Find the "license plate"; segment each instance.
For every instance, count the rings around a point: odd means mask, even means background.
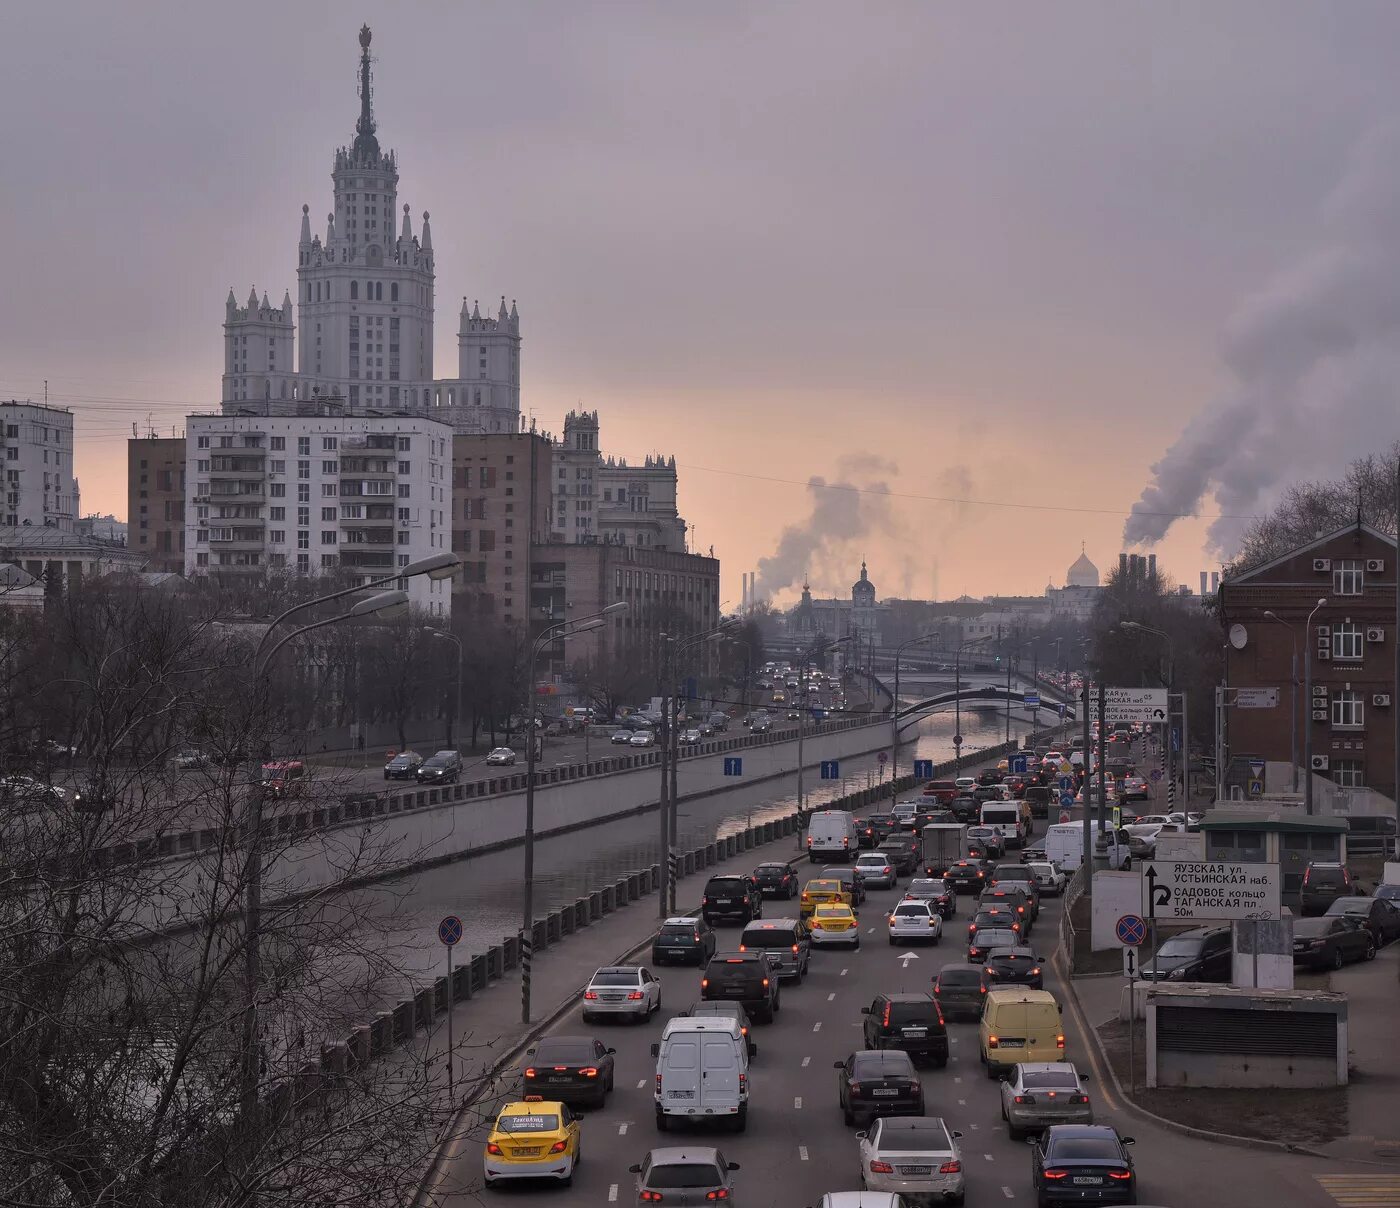
[[[927,1035],[927,1028],[903,1028],[903,1036],[911,1038],[921,1038]]]
[[[873,1095],[877,1097],[894,1097],[898,1095],[897,1089],[873,1089]]]
[[[686,955],[689,950],[684,948],[667,948],[660,951],[665,955],[671,956]]]
[[[542,1147],[516,1147],[513,1152],[517,1156],[536,1156],[542,1152]]]
[[[623,996],[620,994],[605,994],[601,996],[603,1001],[612,1002],[618,1002],[623,1001]]]
[[[933,1169],[929,1166],[902,1166],[899,1168],[901,1175],[907,1176],[926,1176],[930,1174]]]
[[[1075,1185],[1090,1186],[1102,1185],[1103,1181],[1102,1177],[1092,1176],[1075,1176],[1072,1181]]]
[[[694,1099],[694,1090],[672,1090],[668,1091],[668,1098],[677,1099]]]
[[[743,999],[745,996],[744,988],[740,987],[726,989],[725,997],[736,999]]]
[[[1006,1039],[1004,1038],[999,1041],[999,1047],[1010,1048],[1019,1048],[1024,1047],[1025,1043],[1024,1039]]]
[[[573,1080],[567,1075],[550,1076],[546,1081],[550,1084],[565,1084]]]

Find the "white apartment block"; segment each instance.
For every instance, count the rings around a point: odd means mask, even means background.
[[[322,415],[282,416],[191,415],[186,428],[185,574],[221,576],[276,573],[327,574],[346,572],[365,582],[392,575],[397,568],[451,548],[452,428],[427,417],[345,415],[328,406]],[[416,577],[403,582],[414,606],[434,616],[450,615],[451,581]]]
[[[4,492],[0,514],[0,522],[7,526],[55,528],[70,533],[79,514],[79,487],[73,464],[74,437],[73,414],[68,410],[30,402],[0,402],[0,433],[3,437]]]

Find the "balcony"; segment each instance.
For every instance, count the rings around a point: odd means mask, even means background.
[[[353,550],[369,546],[391,546],[395,543],[392,528],[382,529],[365,529],[361,527],[362,521],[342,525],[342,547]],[[359,539],[355,539],[355,534],[359,534]]]
[[[380,459],[346,458],[341,457],[339,471],[341,477],[396,477],[397,473],[396,461]]]
[[[255,537],[245,536],[240,536],[223,539],[218,539],[210,535],[209,546],[211,551],[228,552],[240,551],[261,552],[265,543],[261,534]]]
[[[395,569],[395,558],[391,547],[382,551],[353,546],[340,546],[339,550],[341,567],[389,572]]]

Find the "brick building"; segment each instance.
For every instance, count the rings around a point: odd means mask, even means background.
[[[128,438],[128,547],[145,559],[144,569],[151,572],[184,573],[185,551],[186,441],[183,437],[159,438]]]
[[[1230,688],[1271,687],[1279,689],[1278,708],[1229,708],[1228,737],[1230,755],[1288,762],[1291,756],[1291,669],[1297,640],[1297,741],[1300,763],[1311,731],[1313,772],[1343,789],[1369,788],[1395,799],[1395,741],[1396,541],[1364,525],[1350,525],[1220,584],[1221,623],[1243,627],[1244,648],[1226,643],[1227,681]],[[1305,700],[1305,659],[1311,663],[1311,696]]]

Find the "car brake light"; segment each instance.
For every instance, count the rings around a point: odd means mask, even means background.
[[[1079,1104],[1089,1104],[1089,1097],[1085,1094],[1081,1093],[1070,1097],[1069,1102]]]
[[[543,1094],[524,1095],[524,1101],[529,1102],[543,1102]]]
[[[707,1201],[721,1201],[730,1199],[730,1191],[726,1188],[721,1188],[707,1192],[706,1197]]]
[[[585,991],[585,995],[584,996],[585,1000],[597,1000],[598,996],[596,992],[590,989]]]
[[[700,943],[700,937],[698,933],[693,934],[693,942]]]
[[[1038,966],[1029,971],[1031,976],[1037,976],[1041,974],[1041,970]]]
[[[552,1154],[565,1152],[568,1146],[567,1140],[560,1140],[552,1145],[549,1152]]]
[[[999,1038],[993,1035],[988,1037],[987,1044],[989,1049],[997,1048],[999,1044]]]
[[[768,978],[762,978],[762,984],[764,987],[768,987],[770,983]]]
[[[493,1155],[502,1155],[502,1150],[499,1144],[493,1142],[489,1142],[486,1146],[486,1153]]]
[[[595,1067],[586,1067],[580,1070],[580,1074],[585,1077],[594,1078],[598,1076],[599,1070]],[[565,1067],[555,1067],[558,1069],[562,1069]]]
[[[813,841],[810,836],[807,840],[807,846],[810,848],[812,845]]]
[[[529,1067],[524,1070],[524,1076],[526,1079],[535,1077],[537,1072],[535,1068]]]
[[[893,1173],[892,1165],[883,1161],[871,1160],[869,1164],[870,1173],[882,1173],[886,1174]]]
[[[708,978],[702,978],[701,986],[703,991],[708,985]]]
[[[658,1072],[655,1076],[655,1090],[658,1096],[661,1094],[662,1088],[662,1075]]]
[[[662,1202],[663,1198],[662,1194],[658,1192],[643,1189],[638,1198],[643,1202]]]
[[[738,1076],[739,1089],[741,1093],[747,1089],[747,1075],[741,1072]]]
[[[1110,1178],[1122,1181],[1128,1180],[1132,1178],[1132,1172],[1128,1171],[1123,1171],[1111,1170],[1107,1172]]]
[[[1302,883],[1305,887],[1309,882],[1311,874],[1311,866],[1305,869]]]
[[[1018,1104],[1033,1104],[1037,1101],[1033,1095],[1016,1095],[1014,1098],[1014,1102]]]
[[[1066,1178],[1068,1174],[1067,1170],[1053,1169],[1047,1169],[1042,1172],[1042,1177],[1047,1179],[1056,1180]]]
[[[939,1169],[939,1173],[946,1174],[960,1173],[962,1169],[960,1160],[953,1160],[942,1164]]]
[[[794,954],[799,952],[799,945],[795,944],[791,946],[791,950]]]
[[[1065,1037],[1062,1035],[1057,1035],[1056,1040],[1056,1048],[1062,1050],[1065,1048]]]

